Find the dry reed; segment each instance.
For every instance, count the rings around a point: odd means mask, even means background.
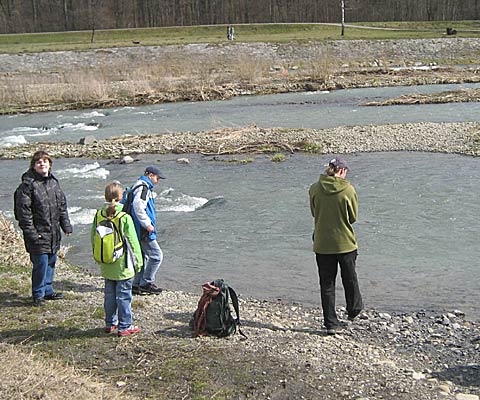
[[[0,343],[0,364],[9,368],[3,368],[2,377],[0,381],[0,392],[3,398],[20,399],[24,400],[31,399],[93,399],[106,400],[122,398],[127,400],[132,398],[124,393],[120,395],[118,389],[112,390],[112,387],[95,379],[91,376],[82,374],[72,367],[62,365],[58,362],[44,358],[40,358],[34,354],[23,349],[18,345],[14,346],[6,343]]]

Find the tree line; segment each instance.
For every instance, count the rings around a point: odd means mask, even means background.
[[[19,33],[124,28],[252,23],[326,22],[341,22],[341,0],[0,0],[0,33]],[[480,19],[480,0],[344,0],[346,9],[346,22],[391,21],[410,21],[473,20]]]

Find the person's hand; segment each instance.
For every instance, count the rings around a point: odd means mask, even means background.
[[[155,228],[154,229],[153,225],[150,225],[145,229],[150,233],[154,232]]]

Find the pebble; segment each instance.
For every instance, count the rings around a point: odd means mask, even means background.
[[[419,380],[424,379],[426,378],[425,374],[417,372],[415,372],[412,374],[412,378],[415,380]]]
[[[469,394],[459,393],[455,395],[455,399],[458,400],[479,400],[479,396],[473,394]]]

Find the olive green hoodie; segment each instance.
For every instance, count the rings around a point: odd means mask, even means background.
[[[357,194],[355,190],[348,180],[338,177],[333,176],[321,175],[318,181],[311,186],[309,192],[311,213],[315,220],[313,251],[319,254],[338,254],[351,252],[358,248],[354,231],[352,225],[357,220],[358,206]]]

